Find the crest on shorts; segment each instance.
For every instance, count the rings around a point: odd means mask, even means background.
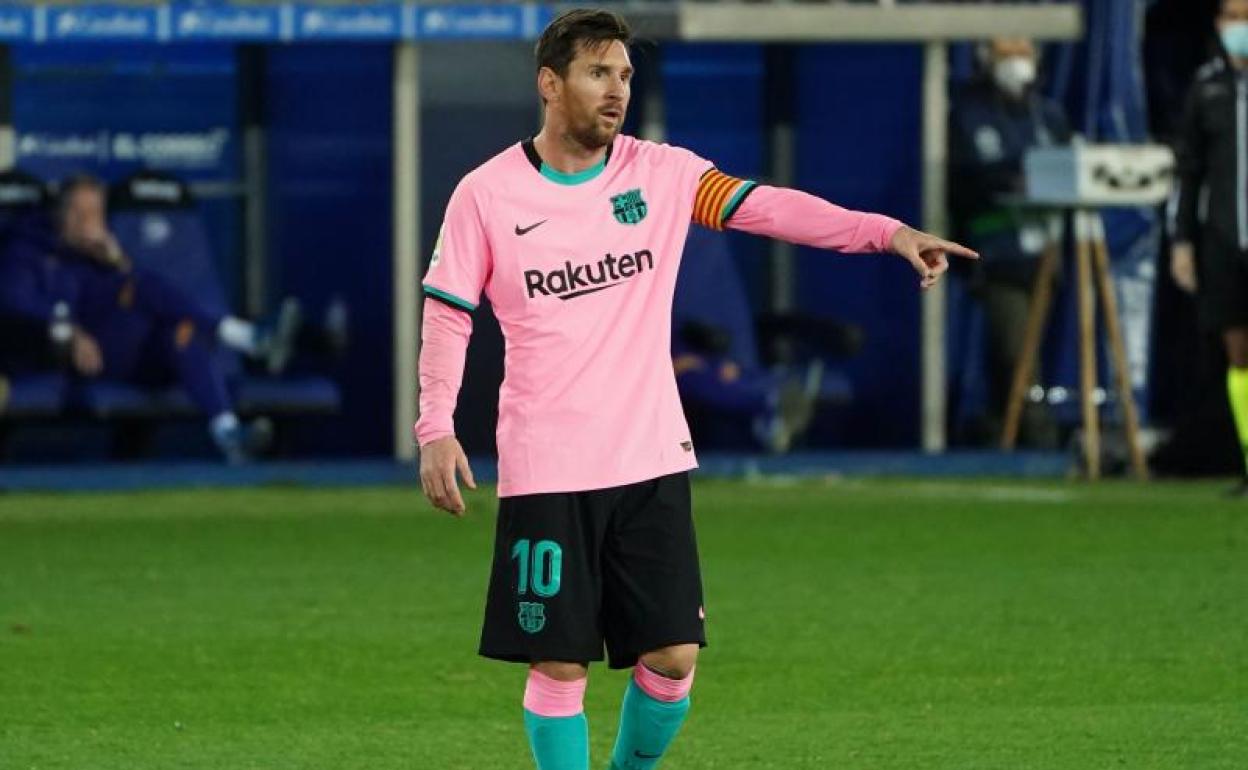
[[[642,195],[641,188],[636,188],[620,194],[610,197],[614,216],[619,223],[633,225],[637,224],[645,218],[648,212],[648,206]]]
[[[539,632],[544,628],[546,621],[543,604],[536,602],[522,602],[518,602],[518,621],[521,628],[527,633],[534,634]]]

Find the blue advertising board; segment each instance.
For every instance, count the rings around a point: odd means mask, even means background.
[[[13,59],[12,117],[16,130],[16,164],[30,171],[53,179],[75,171],[90,171],[111,179],[144,167],[166,171],[193,180],[235,180],[241,159],[238,135],[236,65],[232,52],[218,46],[186,46],[173,49],[112,43],[85,47],[22,45],[14,48]]]
[[[429,40],[446,39],[480,39],[503,40],[534,39],[553,15],[548,7],[533,5],[507,5],[503,4],[479,5],[462,4],[445,6],[427,5],[418,6],[416,10],[418,19],[416,38]]]
[[[362,6],[329,6],[318,4],[301,4],[294,7],[294,40],[369,41],[388,41],[410,36],[415,9],[395,3],[375,3]]]
[[[169,33],[170,7],[164,6],[76,5],[37,9],[38,13],[46,14],[46,24],[37,26],[35,32],[44,31],[46,40],[52,42],[94,41],[135,42],[168,40]]]
[[[0,42],[21,42],[35,39],[35,26],[36,14],[34,8],[14,5],[0,5]]]
[[[178,43],[189,41],[243,42],[356,41],[390,42],[420,40],[534,40],[553,16],[552,7],[535,3],[423,4],[408,2],[381,2],[357,5],[304,2],[261,4],[208,3],[178,0],[174,2],[139,5],[115,3],[86,3],[58,6],[17,3],[0,4],[0,43],[37,43],[41,44],[117,42]]]
[[[171,35],[174,40],[226,41],[237,42],[254,42],[288,39],[291,35],[290,14],[277,6],[236,6],[226,5],[180,4],[172,8]]]

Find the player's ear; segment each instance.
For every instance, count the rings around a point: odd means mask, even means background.
[[[544,101],[549,102],[556,101],[559,95],[561,82],[559,76],[550,67],[542,67],[538,73],[538,88],[539,94]]]

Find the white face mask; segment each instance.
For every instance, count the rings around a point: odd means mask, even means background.
[[[992,73],[994,81],[1002,91],[1015,98],[1020,98],[1026,90],[1036,79],[1036,64],[1034,60],[1028,57],[1018,56],[1011,56],[994,63]]]
[[[1228,54],[1236,58],[1248,58],[1248,22],[1237,22],[1224,23],[1220,30],[1220,36]]]

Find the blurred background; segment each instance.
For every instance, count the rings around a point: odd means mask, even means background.
[[[1081,477],[1244,474],[1228,397],[1226,347],[1206,300],[1220,282],[1202,273],[1196,292],[1171,239],[1240,213],[1248,235],[1248,85],[1231,85],[1226,46],[1248,62],[1248,0],[1085,0],[1081,2],[679,2],[613,2],[640,35],[627,133],[687,146],[735,176],[801,188],[846,207],[884,213],[979,248],[984,258],[923,293],[911,268],[893,256],[833,254],[692,228],[673,313],[672,361],[699,453],[694,496],[710,644],[700,658],[695,710],[663,767],[903,770],[942,768],[1240,770],[1248,766],[1246,484],[1225,495],[1225,480],[1080,483]],[[532,44],[559,6],[502,3],[188,2],[0,4],[0,768],[275,768],[509,770],[532,767],[518,716],[524,671],[475,656],[496,520],[494,487],[464,492],[469,514],[454,520],[426,502],[413,476],[421,281],[450,192],[464,173],[539,129]],[[487,302],[478,309],[455,423],[478,480],[491,482],[502,341]],[[595,666],[586,700],[596,764],[610,751],[626,674]],[[1176,148],[1216,133],[1223,153],[1199,166],[1221,195],[1172,196]],[[1080,295],[1112,309],[1079,323]],[[1031,330],[1038,364],[1015,375]],[[1208,110],[1183,121],[1189,92]]]
[[[127,258],[216,315],[255,323],[246,334],[286,346],[278,366],[266,352],[214,342],[218,378],[244,431],[228,452],[174,363],[146,356],[126,369],[83,377],[66,324],[6,325],[0,437],[8,467],[118,461],[412,457],[419,278],[451,190],[464,172],[540,127],[530,49],[557,7],[532,4],[176,2],[109,4],[6,4],[0,8],[0,157],[7,166],[3,239],[21,238],[39,216],[55,231],[59,183],[85,172],[107,185],[109,227]],[[642,37],[627,132],[690,147],[733,175],[798,187],[847,207],[879,212],[984,246],[975,197],[1021,191],[1021,152],[1032,143],[1172,143],[1196,68],[1218,54],[1215,0],[924,3],[882,2],[617,2]],[[1002,426],[1002,392],[1019,343],[1001,343],[1001,328],[1021,329],[1023,315],[996,312],[977,270],[953,274],[938,298],[921,297],[901,260],[835,256],[742,235],[693,233],[678,298],[673,356],[701,452],[775,458],[888,450],[927,460],[997,447]],[[1119,206],[1102,212],[1143,441],[1163,473],[1235,473],[1240,459],[1221,381],[1218,340],[1199,329],[1193,300],[1173,285],[1161,206]],[[1081,424],[1074,269],[1060,270],[1037,373],[1029,382],[1020,445],[1059,473],[1079,461]],[[487,306],[478,311],[456,426],[469,454],[489,460],[502,370],[500,334]],[[974,89],[1002,90],[993,69],[1017,38],[1028,38],[1035,70],[1023,84],[1023,118],[995,117]],[[1123,468],[1122,405],[1102,339],[1096,402],[1104,424],[1107,471]],[[1002,186],[956,146],[965,139],[981,156],[996,144],[1011,177]],[[1012,280],[1023,305],[1034,283],[1034,261]],[[1066,126],[1032,136],[1038,109]],[[297,331],[282,314],[290,298],[299,304]],[[975,467],[991,468],[996,453],[984,452]]]

